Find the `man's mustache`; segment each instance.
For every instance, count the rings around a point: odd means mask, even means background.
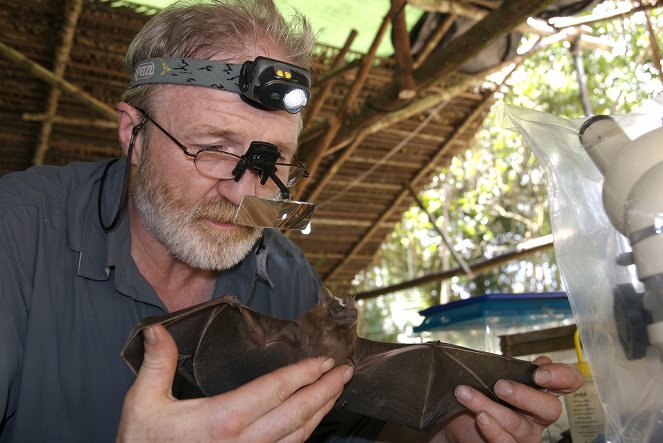
[[[197,204],[193,212],[193,219],[206,219],[222,223],[232,223],[238,208],[237,206],[233,204],[225,198],[220,198],[213,201],[202,201]]]

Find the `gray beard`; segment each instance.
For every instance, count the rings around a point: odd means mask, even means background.
[[[222,223],[231,223],[237,208],[227,200],[222,198],[214,201],[202,200],[190,207],[177,196],[151,167],[149,149],[141,159],[132,188],[132,199],[140,219],[150,234],[166,247],[175,258],[197,269],[217,271],[230,269],[246,257],[262,233],[262,228],[239,226],[232,230],[223,230],[215,229],[206,221],[210,220]]]

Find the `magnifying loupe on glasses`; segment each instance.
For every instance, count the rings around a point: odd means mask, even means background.
[[[276,146],[267,142],[253,141],[247,151],[237,163],[232,172],[235,181],[239,181],[244,173],[248,170],[253,170],[259,176],[261,185],[265,185],[270,179],[279,187],[279,195],[274,199],[267,199],[248,195],[243,197],[234,219],[233,223],[241,225],[257,227],[272,227],[282,229],[302,230],[308,225],[315,209],[316,204],[299,201],[293,201],[287,187],[295,184],[299,178],[308,176],[308,172],[300,165],[282,164],[277,162],[280,155]],[[277,173],[280,169],[286,172],[286,183],[283,182]]]

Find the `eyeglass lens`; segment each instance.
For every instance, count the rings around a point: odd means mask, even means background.
[[[203,150],[198,153],[195,158],[195,164],[197,168],[202,174],[221,179],[229,179],[233,178],[233,171],[239,160],[238,156],[228,153],[219,151]],[[287,187],[295,185],[304,174],[303,170],[295,166],[291,166],[277,163],[276,175],[282,178],[285,178],[284,182]]]

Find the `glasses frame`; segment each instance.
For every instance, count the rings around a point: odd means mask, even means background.
[[[209,149],[201,149],[194,153],[189,152],[189,148],[181,142],[160,125],[144,110],[137,107],[133,107],[140,112],[145,119],[153,124],[165,135],[182,150],[183,153],[193,159],[197,170],[203,174],[208,175],[198,169],[196,161],[199,154],[205,152],[222,152]],[[310,174],[301,161],[293,154],[292,159],[297,163],[289,163],[277,162],[273,165],[278,166],[293,168],[301,172],[301,176],[298,177],[296,181],[291,184],[283,184],[275,175],[269,175],[281,189],[293,186],[297,183],[300,178],[308,178]],[[248,161],[245,155],[241,156],[228,152],[223,151],[223,154],[236,159],[239,162]],[[234,178],[237,182],[240,177],[213,177],[217,179],[227,179]],[[257,171],[260,178],[262,179],[262,173]]]

